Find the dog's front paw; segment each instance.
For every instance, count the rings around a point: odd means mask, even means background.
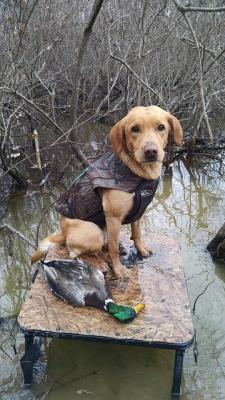
[[[130,274],[128,270],[120,263],[121,264],[114,265],[113,268],[114,273],[117,279],[119,279],[123,281],[128,280],[130,278]]]
[[[139,254],[143,257],[147,257],[153,254],[153,253],[149,247],[145,245],[141,245],[141,246],[136,247]]]

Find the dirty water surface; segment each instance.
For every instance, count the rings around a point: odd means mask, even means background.
[[[33,249],[14,235],[1,231],[0,289],[0,400],[7,400],[61,400],[80,399],[135,400],[139,398],[143,400],[170,400],[172,379],[174,352],[158,349],[153,349],[98,343],[63,340],[44,340],[42,346],[42,356],[35,366],[34,374],[35,378],[32,388],[24,388],[19,362],[24,350],[24,341],[22,333],[18,331],[15,320],[31,282],[31,271],[29,259]],[[175,235],[180,241],[190,301],[192,307],[197,296],[210,284],[204,294],[198,299],[193,319],[197,334],[198,354],[198,363],[195,364],[192,347],[186,351],[184,365],[181,400],[221,400],[225,398],[225,265],[213,262],[210,256],[205,250],[207,244],[224,221],[225,190],[223,154],[215,159],[204,157],[190,161],[181,160],[174,165],[172,175],[165,175],[161,180],[157,194],[146,214],[144,221],[145,228],[151,232],[159,231]],[[30,241],[35,242],[36,228],[44,210],[53,198],[47,193],[15,196],[11,199],[4,221],[22,232]],[[57,215],[51,208],[40,228],[40,238],[57,229]]]

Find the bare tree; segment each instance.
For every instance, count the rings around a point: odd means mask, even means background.
[[[73,86],[71,100],[70,113],[71,123],[73,124],[77,117],[77,109],[79,94],[81,72],[85,51],[86,51],[92,30],[97,17],[101,9],[104,0],[95,0],[88,22],[85,28],[82,36],[82,40],[79,49],[77,53],[77,61],[74,65],[74,67],[72,70],[72,74]]]
[[[177,115],[191,139],[218,142],[223,125],[225,81],[224,73],[225,63],[225,14],[222,0],[204,2],[204,8],[201,0],[187,3],[176,0],[165,1],[141,0],[113,0],[109,2],[97,0],[90,2],[83,0],[54,0],[34,0],[20,1],[0,2],[0,131],[1,165],[5,170],[0,177],[8,173],[19,182],[25,185],[33,175],[42,180],[51,171],[65,166],[64,157],[67,153],[66,165],[71,156],[71,145],[78,151],[77,143],[87,146],[86,124],[96,117],[110,123],[119,118],[131,107],[138,104],[144,105],[157,104]],[[34,147],[32,135],[36,129],[39,134],[41,169],[37,167],[37,152]],[[71,135],[79,125],[75,135]]]

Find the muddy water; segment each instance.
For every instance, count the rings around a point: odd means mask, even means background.
[[[65,400],[76,399],[138,400],[166,400],[170,398],[173,358],[173,352],[134,347],[60,340],[45,341],[43,345],[43,356],[38,362],[35,368],[35,382],[32,389],[23,389],[19,360],[23,352],[23,335],[16,331],[14,319],[18,313],[29,285],[31,273],[28,259],[33,250],[16,237],[3,233],[1,237],[0,288],[0,317],[6,317],[0,323],[0,400],[19,399],[28,400],[32,399]],[[174,166],[173,176],[166,176],[162,179],[158,193],[147,213],[145,223],[150,231],[159,230],[177,235],[181,243],[190,300],[192,306],[198,294],[202,292],[208,283],[213,282],[197,302],[195,314],[193,318],[196,327],[199,356],[195,365],[192,348],[186,352],[182,386],[183,394],[181,400],[221,400],[225,398],[225,265],[213,263],[210,256],[205,252],[206,244],[224,221],[225,189],[223,155],[215,160],[205,158],[189,163],[181,161]],[[11,201],[5,221],[24,233],[31,241],[35,240],[36,227],[44,208],[48,205],[51,198],[47,193],[41,195],[35,193],[31,196],[14,197]],[[51,210],[41,228],[40,237],[57,228],[56,215]],[[17,356],[12,350],[15,343],[17,350]]]

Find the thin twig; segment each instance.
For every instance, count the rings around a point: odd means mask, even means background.
[[[25,96],[14,89],[12,89],[6,86],[2,86],[4,87],[0,87],[0,90],[5,91],[5,92],[14,94],[15,96],[20,98],[30,105],[30,106],[34,108],[48,120],[63,136],[64,133],[60,126],[47,114],[38,106],[32,101],[25,97]]]
[[[57,199],[56,199],[47,207],[46,208],[43,213],[38,223],[36,231],[35,245],[38,246],[39,240],[39,233],[40,227],[44,218],[49,210],[51,209],[58,199],[58,196]]]
[[[20,238],[28,244],[35,249],[37,249],[37,247],[27,238],[20,232],[8,224],[6,223],[7,224],[0,225],[0,230],[2,229],[6,229],[13,233],[17,234]]]
[[[0,346],[0,351],[1,351],[11,360],[13,360],[13,358],[1,347]]]
[[[215,280],[214,280],[210,282],[209,282],[204,289],[196,298],[194,302],[192,310],[194,314],[195,313],[195,309],[197,301],[206,291],[210,285],[214,283]]]
[[[57,381],[53,382],[48,390],[43,395],[40,400],[45,400],[50,393],[51,392],[56,389],[61,388],[67,385],[68,384],[75,382],[93,375],[96,375],[99,371],[98,369],[97,371],[93,371],[89,373],[76,377],[74,377],[65,381],[62,381],[62,379],[60,379]]]
[[[70,141],[72,140],[67,140],[63,142],[61,140],[66,136],[68,136],[72,128],[69,129],[69,130],[63,133],[63,130],[61,136],[53,142],[52,143],[45,146],[40,149],[40,153],[41,153],[45,150],[56,145],[60,145],[63,143],[67,143],[70,145],[74,145],[75,142]],[[19,161],[13,166],[8,168],[1,176],[1,177],[5,176],[8,172],[13,170],[14,167],[17,167],[25,161],[36,154],[34,151],[32,154],[30,154]],[[81,121],[78,125],[74,126],[74,128],[78,128],[84,125],[93,119],[93,116],[91,116],[91,117],[82,122]],[[75,151],[75,147],[73,147],[74,152],[78,159],[80,161],[85,164],[86,162],[86,156],[84,162],[82,157],[82,160]],[[53,125],[55,126],[55,124],[53,120],[52,121]],[[79,147],[80,154],[82,153]]]
[[[158,91],[155,90],[139,77],[135,71],[131,68],[129,64],[128,64],[123,60],[119,57],[114,55],[115,54],[110,53],[110,57],[111,57],[116,60],[123,64],[127,69],[128,71],[132,73],[132,74],[139,82],[156,96],[161,104],[167,109],[167,106],[163,99],[161,95]]]

